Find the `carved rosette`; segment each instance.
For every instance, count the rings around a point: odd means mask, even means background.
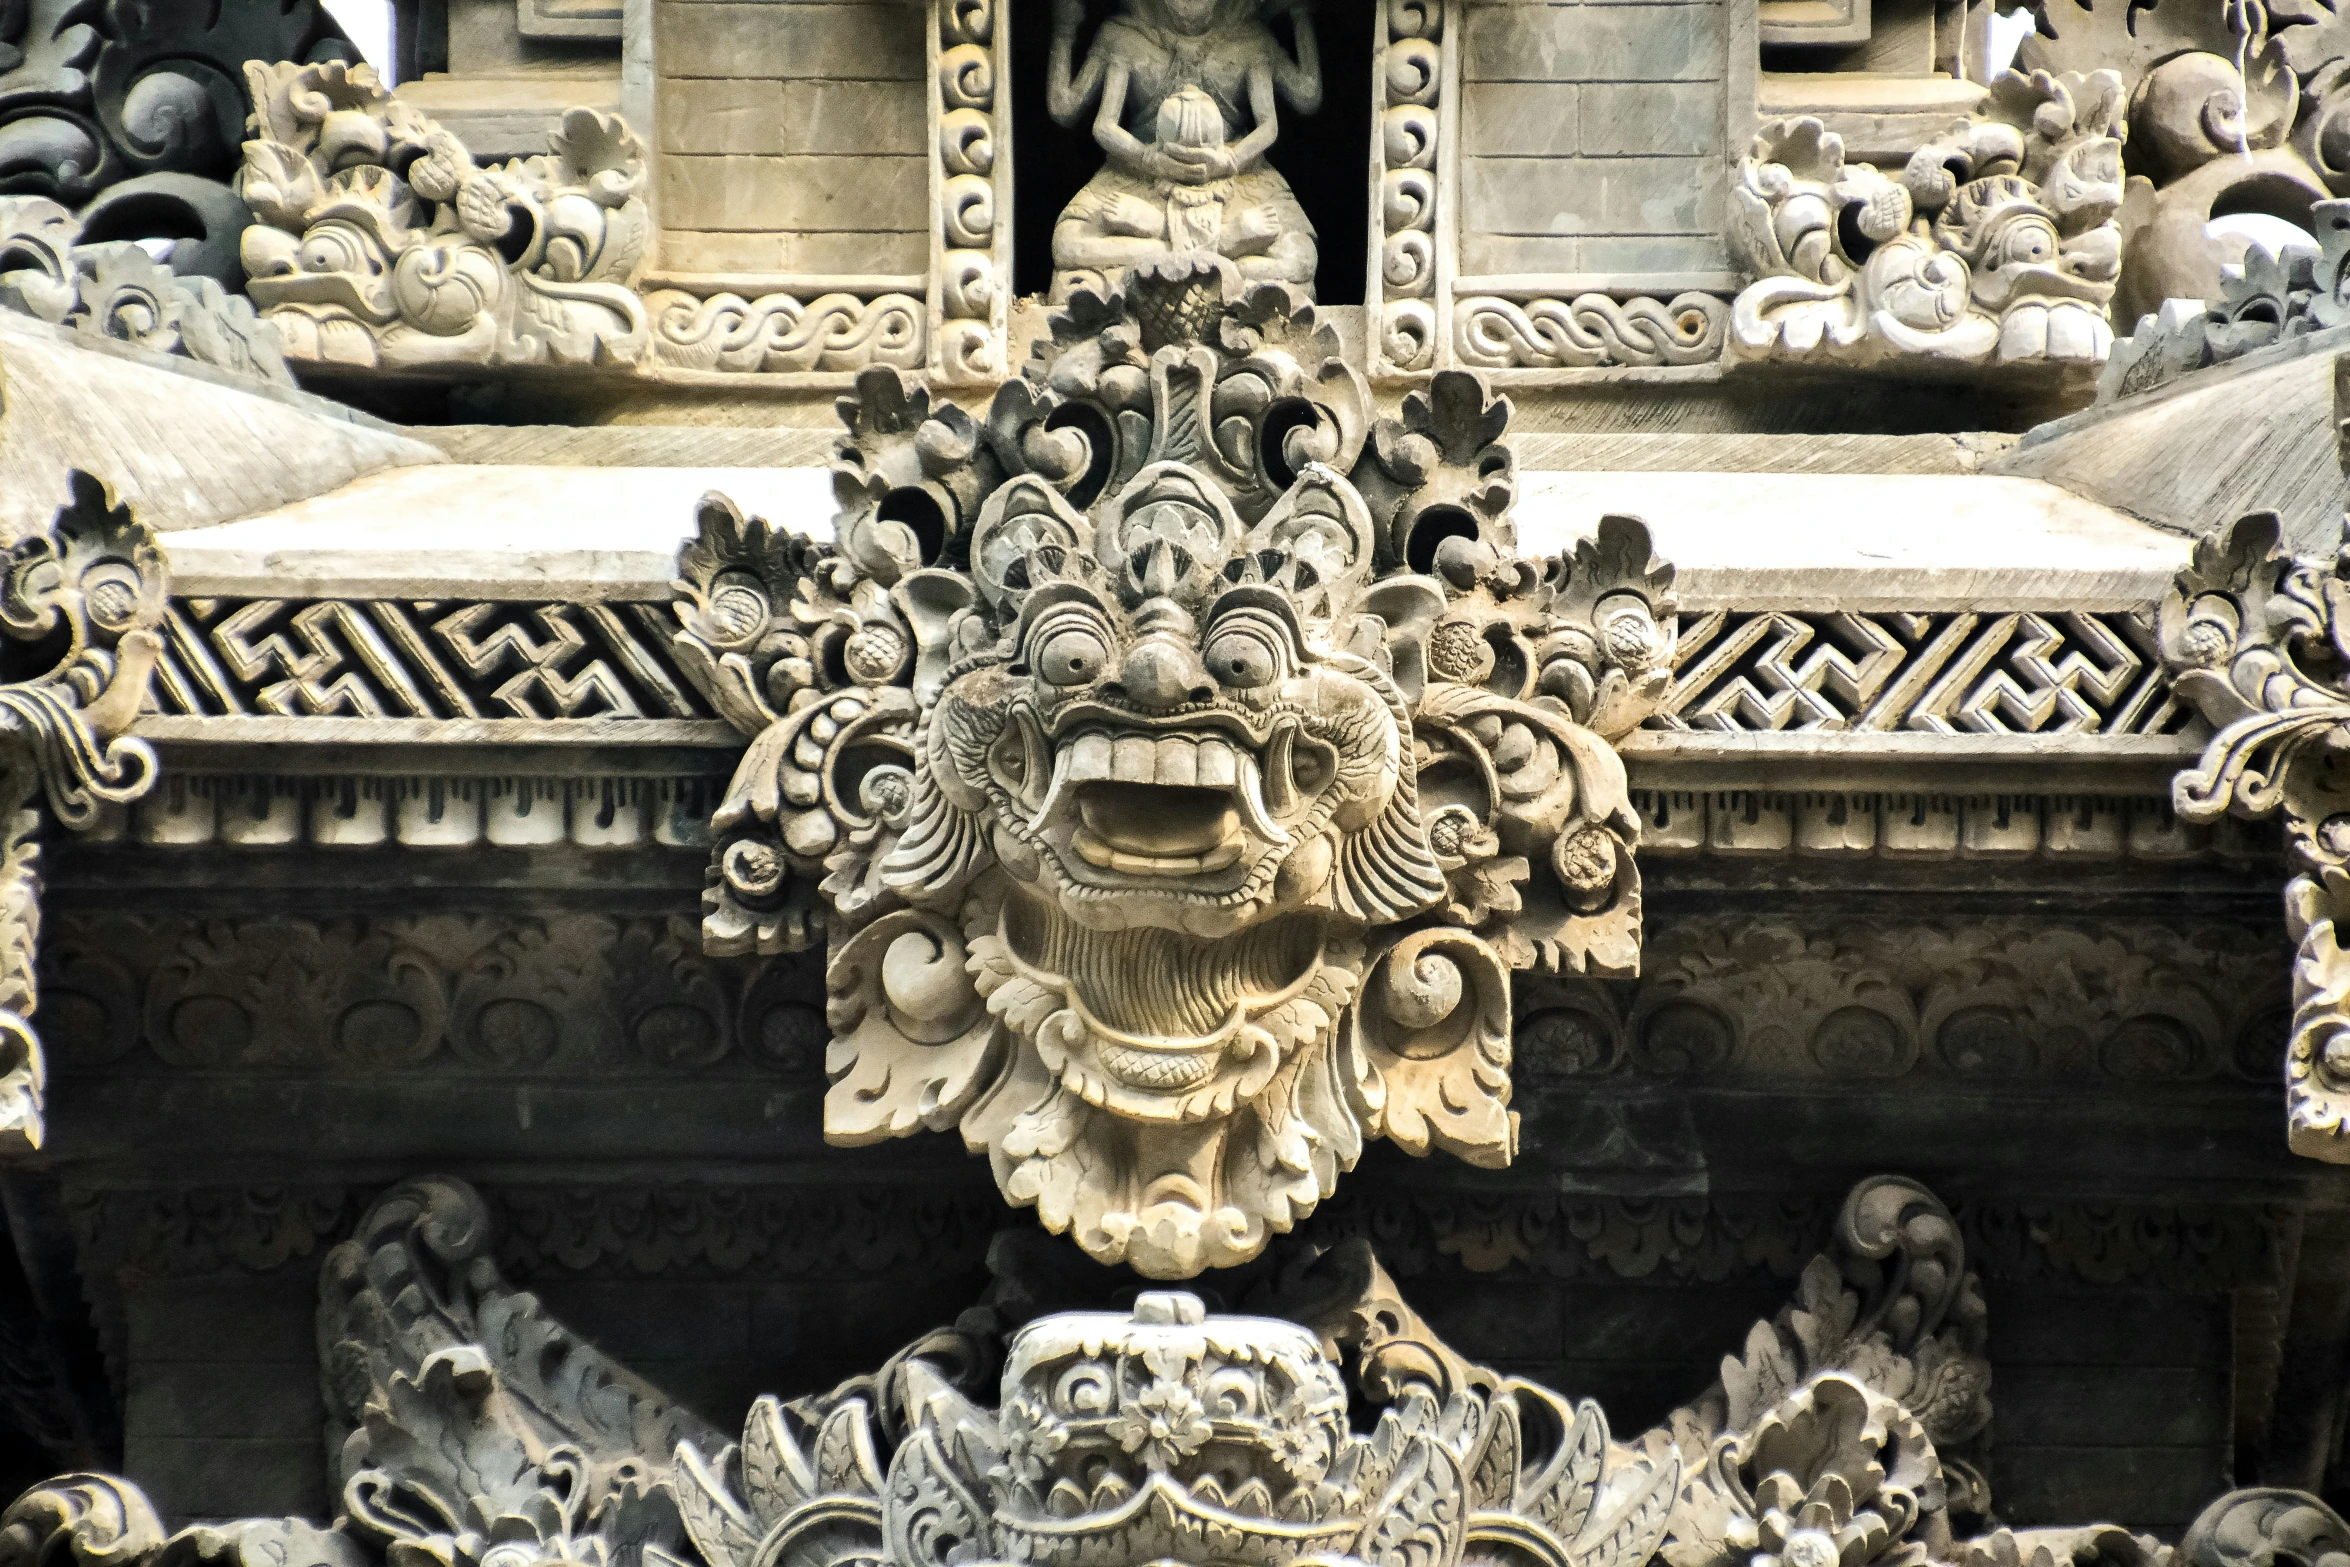
[[[951,1128],[991,1155],[1002,1190],[1099,1256],[1171,1278],[1246,1259],[1326,1196],[1370,1136],[1507,1163],[1512,971],[1629,975],[1639,962],[1638,826],[1611,742],[1656,710],[1669,680],[1674,598],[1641,523],[1612,517],[1562,559],[1524,561],[1515,552],[1507,407],[1469,374],[1444,372],[1384,421],[1311,308],[1286,285],[1241,286],[1227,263],[1181,258],[1134,273],[1120,296],[1078,295],[982,422],[878,369],[861,376],[834,476],[842,508],[829,546],[709,501],[680,566],[681,655],[752,743],[720,812],[705,934],[712,951],[777,951],[828,941],[833,1044],[826,1135],[844,1144]]]
[[[37,1150],[43,1139],[44,1057],[31,1022],[36,1004],[35,957],[39,928],[38,809],[43,800],[61,825],[78,831],[94,824],[103,806],[134,801],[153,784],[157,763],[146,743],[126,736],[147,692],[165,606],[165,561],[152,532],[89,475],[73,473],[69,500],[48,530],[19,539],[9,551],[0,592],[0,634],[10,646],[1,665],[16,677],[0,684],[0,1155]]]
[[[2173,781],[2174,809],[2189,821],[2281,815],[2292,874],[2285,892],[2288,932],[2299,945],[2294,970],[2294,1015],[2285,1058],[2289,1146],[2297,1153],[2339,1164],[2350,1159],[2350,956],[2343,952],[2337,926],[2350,905],[2350,776],[2340,760],[2350,745],[2350,682],[2344,675],[2345,650],[2350,648],[2350,555],[2322,562],[2293,557],[2279,550],[2279,518],[2255,512],[2200,540],[2157,612],[2159,648],[2181,694],[2218,730],[2198,763]]]
[[[67,1474],[24,1493],[0,1518],[0,1567],[73,1560],[116,1567],[364,1567],[431,1562],[447,1567],[976,1567],[1009,1562],[1078,1567],[1214,1561],[1260,1567],[2078,1567],[2264,1567],[2338,1559],[2350,1530],[2317,1499],[2281,1489],[2232,1492],[2207,1508],[2176,1549],[2107,1524],[1975,1534],[1991,1504],[1979,1467],[1991,1411],[1981,1295],[1947,1208],[1913,1181],[1878,1176],[1851,1191],[1828,1248],[1804,1269],[1796,1300],[1749,1331],[1718,1382],[1648,1433],[1618,1441],[1600,1407],[1466,1361],[1428,1330],[1359,1239],[1302,1260],[1250,1297],[1260,1315],[1211,1314],[1189,1293],[1143,1293],[1123,1312],[1050,1310],[1051,1284],[1004,1257],[992,1300],[823,1395],[755,1401],[737,1444],[588,1346],[499,1273],[487,1205],[460,1182],[429,1178],[394,1189],[326,1261],[318,1322],[321,1374],[342,1512],[327,1528],[299,1519],[234,1519],[167,1533],[134,1485],[102,1474]]]

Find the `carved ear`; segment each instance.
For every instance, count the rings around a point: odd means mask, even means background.
[[[917,702],[926,706],[936,699],[953,658],[953,630],[958,614],[973,607],[977,599],[969,579],[957,572],[928,568],[913,573],[891,590],[890,598],[913,631],[918,648],[913,687]]]
[[[1504,1167],[1516,1151],[1517,1123],[1507,1107],[1511,1091],[1511,1005],[1508,967],[1491,947],[1469,932],[1441,927],[1415,932],[1394,945],[1375,966],[1356,1014],[1363,1054],[1385,1090],[1375,1129],[1416,1156],[1438,1146],[1476,1165]]]
[[[901,910],[879,918],[833,952],[827,964],[828,1021],[836,1036],[827,1051],[827,1069],[834,1079],[824,1102],[825,1140],[839,1146],[861,1146],[921,1130],[950,1130],[994,1076],[1000,1045],[993,1019],[968,971],[962,935],[946,922],[921,911]]]
[[[1382,639],[1389,655],[1391,676],[1406,705],[1416,707],[1426,686],[1426,641],[1447,603],[1442,590],[1432,578],[1400,575],[1377,583],[1357,602],[1360,613],[1376,617],[1383,625]]]

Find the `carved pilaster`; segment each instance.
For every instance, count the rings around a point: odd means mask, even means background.
[[[42,1140],[45,1061],[31,1022],[37,1000],[34,961],[39,926],[38,801],[69,829],[93,825],[103,805],[127,803],[147,790],[156,774],[152,750],[126,735],[141,705],[157,652],[165,595],[165,562],[152,533],[92,477],[74,473],[70,500],[47,531],[18,540],[6,558],[6,579],[0,583],[0,632],[10,645],[0,658],[35,671],[0,685],[0,1155],[37,1149]]]
[[[2350,614],[2350,555],[2323,562],[2280,553],[2278,517],[2256,512],[2201,540],[2157,612],[2157,639],[2181,694],[2218,729],[2198,764],[2174,780],[2174,808],[2189,821],[2281,815],[2291,870],[2285,896],[2288,931],[2298,944],[2294,975],[2294,1015],[2285,1059],[2289,1144],[2295,1152],[2330,1162],[2350,1163],[2350,963],[2336,930],[2350,906],[2350,772],[2342,764],[2350,742]]]
[[[987,383],[1004,374],[1011,279],[1011,154],[1003,89],[1010,79],[1005,17],[1000,0],[931,0],[930,47],[933,208],[930,280],[930,369],[945,384]]]

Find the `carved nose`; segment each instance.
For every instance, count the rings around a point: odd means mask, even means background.
[[[1187,645],[1163,638],[1148,638],[1131,649],[1121,666],[1118,685],[1128,700],[1145,708],[1169,710],[1191,702],[1211,701],[1215,690],[1197,653]]]

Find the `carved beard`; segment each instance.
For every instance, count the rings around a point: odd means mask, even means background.
[[[1175,1278],[1245,1261],[1325,1198],[1359,1155],[1363,1132],[1340,1062],[1366,960],[1359,932],[1300,915],[1216,941],[1164,930],[1088,931],[991,875],[965,906],[965,932],[980,990],[1012,1041],[1011,1067],[962,1123],[967,1145],[988,1150],[1000,1188],[1013,1202],[1034,1203],[1048,1229],[1069,1230],[1098,1261],[1128,1263],[1146,1276]]]

